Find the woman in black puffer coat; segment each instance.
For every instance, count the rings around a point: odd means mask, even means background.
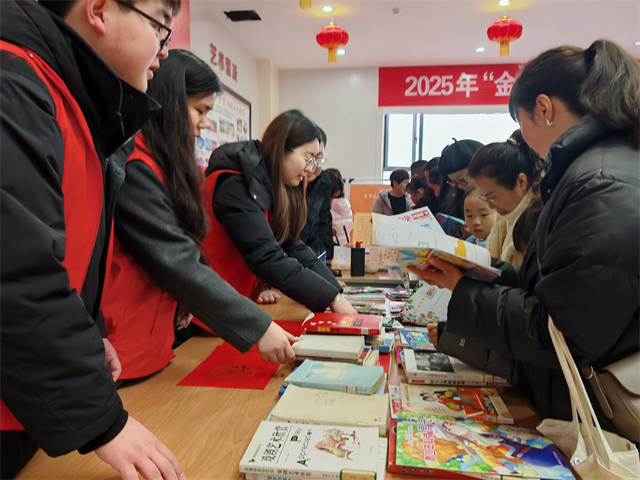
[[[494,265],[504,270],[502,276],[490,284],[463,277],[459,270],[437,261],[432,262],[442,272],[420,272],[425,281],[453,290],[447,323],[440,335],[438,349],[478,366],[509,374],[512,382],[529,396],[542,418],[571,419],[570,396],[549,335],[547,318],[549,314],[564,336],[578,366],[592,366],[596,371],[640,350],[639,310],[640,272],[640,153],[638,149],[640,106],[640,68],[637,61],[616,44],[601,39],[586,50],[573,47],[562,47],[547,51],[527,65],[513,87],[510,99],[511,114],[520,123],[525,141],[546,160],[546,174],[541,183],[541,194],[545,205],[521,267],[514,269],[494,260]],[[589,383],[585,382],[601,424],[607,430],[616,431],[593,396]]]

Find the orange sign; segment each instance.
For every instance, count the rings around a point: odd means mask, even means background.
[[[371,213],[374,202],[381,190],[389,189],[390,187],[378,184],[377,185],[365,184],[359,185],[351,184],[349,188],[349,201],[355,218],[355,213]]]

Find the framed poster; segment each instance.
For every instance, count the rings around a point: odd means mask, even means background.
[[[222,91],[215,99],[214,107],[207,115],[207,127],[201,131],[201,137],[196,139],[196,157],[200,168],[207,168],[211,152],[223,144],[251,140],[251,103],[224,85]]]

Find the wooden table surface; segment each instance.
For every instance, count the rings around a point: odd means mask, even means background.
[[[278,400],[278,391],[293,368],[292,364],[280,366],[265,390],[249,390],[196,387],[180,387],[176,384],[205,359],[223,340],[210,336],[193,338],[175,350],[176,356],[164,370],[150,377],[123,386],[119,391],[125,407],[131,416],[151,430],[176,456],[184,469],[188,479],[236,479],[244,477],[238,471],[238,464],[260,422],[266,418]],[[40,450],[17,477],[28,479],[118,479],[118,475],[111,467],[101,461],[93,454],[81,456],[77,452],[53,459]],[[524,397],[508,388],[502,395],[518,426],[535,429],[539,417]],[[279,304],[264,307],[275,319],[303,320],[309,310],[284,296]],[[389,372],[390,384],[399,384],[404,381],[403,369],[399,370],[394,357]],[[417,479],[421,477],[387,473],[387,479]]]

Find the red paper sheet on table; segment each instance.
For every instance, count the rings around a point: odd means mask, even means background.
[[[190,373],[177,384],[181,386],[189,386],[246,389],[254,389],[261,390],[265,388],[275,373],[279,366],[263,362],[260,355],[255,346],[249,351],[242,354],[225,341],[221,346],[217,347],[207,358]]]

